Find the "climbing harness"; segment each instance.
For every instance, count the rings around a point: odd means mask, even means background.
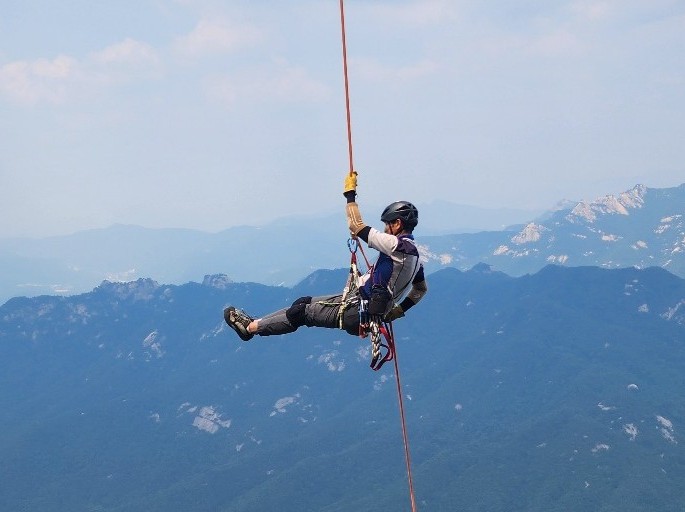
[[[372,268],[361,245],[356,238],[350,238],[347,243],[351,254],[350,267],[347,281],[343,291],[338,316],[339,327],[343,329],[343,316],[345,311],[354,305],[358,306],[359,324],[359,335],[362,339],[370,335],[371,347],[371,360],[370,367],[377,372],[385,362],[393,360],[395,352],[395,344],[390,332],[390,324],[384,321],[383,316],[385,307],[375,311],[372,297],[371,301],[360,296],[359,281],[362,275],[359,270],[356,253],[359,249],[367,265],[367,273],[372,272]]]
[[[348,276],[341,298],[340,307],[338,313],[338,325],[340,329],[344,329],[344,325],[343,320],[345,311],[355,304],[359,301],[359,279],[361,275],[358,268],[356,253],[360,246],[357,238],[349,238],[347,244],[351,254],[350,268]]]

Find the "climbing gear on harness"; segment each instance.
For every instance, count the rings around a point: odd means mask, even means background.
[[[372,358],[370,366],[374,371],[379,370],[385,362],[393,359],[394,355],[394,342],[389,335],[388,330],[384,323],[383,319],[389,307],[392,303],[392,297],[387,287],[376,284],[372,286],[371,297],[368,301],[367,310],[368,320],[365,327],[370,334],[372,349]],[[383,348],[387,351],[381,358]],[[385,343],[382,342],[384,337]],[[360,328],[362,324],[360,321]]]
[[[395,359],[395,345],[390,324],[386,324],[379,317],[373,317],[369,324],[369,331],[371,336],[372,356],[370,366],[373,371],[378,371],[386,362]],[[383,348],[385,352],[383,355]]]
[[[243,311],[232,306],[230,306],[224,309],[224,317],[225,321],[239,336],[244,341],[248,341],[252,339],[254,335],[248,331],[248,326],[254,319],[248,315]]]
[[[384,323],[383,317],[392,298],[388,289],[378,285],[372,286],[372,299],[368,300],[361,297],[359,290],[359,280],[361,276],[357,263],[357,250],[361,252],[370,272],[371,267],[363,249],[356,238],[350,238],[347,243],[351,254],[350,269],[345,287],[343,291],[338,316],[339,327],[344,330],[343,317],[345,311],[352,306],[358,306],[359,322],[359,337],[364,338],[370,335],[372,357],[370,367],[375,371],[379,370],[384,363],[394,358],[394,341],[390,335],[391,330],[388,325]]]
[[[360,248],[365,259],[367,259],[357,239],[355,238],[349,238],[347,244],[351,254],[350,264],[350,268],[347,281],[343,290],[340,307],[338,313],[338,324],[340,329],[344,329],[343,318],[345,311],[350,307],[358,303],[360,299],[359,294],[359,279],[361,275],[358,268],[356,253]]]
[[[413,204],[406,201],[396,201],[387,206],[384,210],[381,216],[381,222],[388,223],[398,219],[402,220],[404,227],[409,230],[413,230],[418,224],[418,209]]]

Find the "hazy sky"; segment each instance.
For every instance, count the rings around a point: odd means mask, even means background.
[[[61,0],[0,0],[0,236],[39,236],[126,223],[155,227],[186,227],[215,231],[238,224],[259,224],[287,214],[328,212],[342,206],[341,183],[348,169],[338,0]],[[487,207],[548,208],[561,199],[592,199],[643,183],[650,187],[670,187],[685,182],[685,0],[582,0],[576,1],[346,0],[346,14],[355,162],[359,172],[360,204],[382,204],[402,197],[421,204],[436,199]]]

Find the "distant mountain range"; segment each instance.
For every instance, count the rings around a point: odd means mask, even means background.
[[[591,202],[581,202],[558,210],[525,225],[521,229],[435,237],[421,237],[425,253],[430,260],[429,269],[444,265],[467,268],[479,262],[485,262],[514,276],[537,271],[545,265],[553,263],[569,266],[591,265],[606,268],[660,266],[679,276],[685,276],[685,184],[674,188],[654,189],[639,185],[616,196],[610,195]]]
[[[45,294],[71,294],[89,291],[104,280],[127,281],[150,277],[161,282],[177,284],[201,280],[203,275],[210,273],[226,273],[237,281],[253,281],[265,284],[292,286],[316,269],[343,267],[348,260],[346,244],[347,230],[342,196],[339,211],[329,215],[283,218],[263,226],[241,226],[214,233],[185,229],[153,229],[129,225],[120,225],[80,232],[71,235],[34,239],[24,238],[0,239],[0,304],[13,296],[35,296]],[[531,210],[487,209],[455,204],[443,201],[421,205],[422,233],[439,234],[499,229],[508,224],[525,222],[541,212]],[[364,209],[367,221],[376,224],[383,207],[366,205]]]
[[[217,233],[175,229],[152,229],[119,225],[62,237],[0,240],[0,303],[11,297],[79,293],[90,290],[104,280],[130,281],[143,277],[174,284],[201,280],[206,273],[225,273],[236,281],[291,286],[314,270],[340,268],[348,261],[346,243],[347,229],[342,210],[334,216],[287,218],[262,227],[236,227]],[[609,195],[590,202],[565,202],[545,214],[515,210],[489,210],[437,202],[421,206],[421,221],[417,234],[429,273],[449,266],[465,271],[481,261],[514,276],[534,272],[551,263],[569,266],[594,265],[606,268],[662,266],[677,275],[685,277],[685,188],[685,184],[675,188],[655,189],[639,185],[616,196]],[[365,219],[373,225],[377,225],[375,212],[382,208],[363,207]]]
[[[339,290],[346,278],[345,270],[319,270],[293,288],[234,282],[222,275],[207,276],[201,284],[165,285],[146,278],[126,283],[105,282],[87,294],[13,299],[0,306],[0,510],[121,512],[146,511],[268,512],[409,510],[409,505],[392,366],[375,373],[368,369],[369,343],[336,330],[304,329],[286,337],[262,338],[243,344],[222,322],[222,308],[230,302],[258,315],[288,304],[297,296]],[[449,267],[429,275],[429,295],[395,326],[419,510],[486,510],[492,512],[681,511],[685,498],[685,376],[685,281],[661,268],[625,269],[549,266],[531,275],[513,278],[481,264],[466,272]],[[647,208],[649,192],[641,196]]]

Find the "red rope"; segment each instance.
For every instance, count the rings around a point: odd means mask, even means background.
[[[345,24],[344,5],[344,1],[340,0],[340,10],[341,24],[342,44],[343,60],[344,82],[345,90],[346,110],[347,130],[349,165],[349,172],[351,175],[354,171],[352,139],[351,118],[350,106],[349,89],[347,58],[346,35]]]
[[[361,252],[366,264],[367,270],[371,269],[371,265],[369,260],[366,255],[361,244],[358,244],[358,247]]]
[[[395,345],[394,350],[394,364],[400,414],[406,465],[411,506],[412,512],[416,512],[417,510],[413,482],[409,444],[408,436],[406,426],[405,416],[403,402],[400,375],[396,347]],[[394,334],[391,322],[389,325],[390,336],[394,343]]]
[[[349,171],[351,175],[354,171],[352,136],[348,72],[345,22],[344,7],[344,0],[340,0],[341,33],[342,37],[342,50],[345,92],[349,166]],[[395,349],[394,354],[394,361],[397,389],[400,414],[408,481],[412,512],[417,512],[413,483],[408,436],[406,426],[399,369],[398,362]],[[394,342],[394,335],[391,323],[389,326],[391,340]],[[362,248],[362,254],[369,268],[371,267]]]

